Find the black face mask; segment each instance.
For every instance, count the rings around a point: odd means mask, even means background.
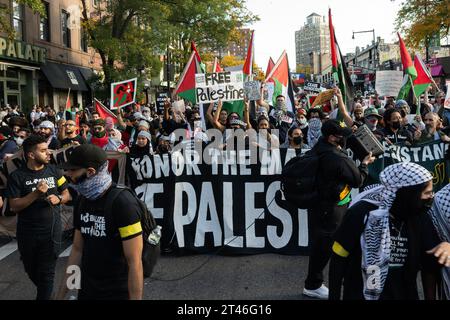
[[[304,139],[300,136],[296,137],[294,137],[293,140],[294,144],[299,145],[301,145],[303,140]]]
[[[398,121],[392,123],[392,128],[396,130],[400,129],[401,127],[401,126],[400,122],[396,122]]]
[[[429,198],[431,199],[427,199],[421,200],[421,206],[423,210],[423,211],[428,212],[432,207],[434,202],[434,198]]]
[[[346,149],[347,139],[346,137],[343,137],[341,138],[337,141],[336,141],[339,146],[343,149]]]

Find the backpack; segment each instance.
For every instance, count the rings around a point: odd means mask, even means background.
[[[284,194],[286,200],[301,209],[308,209],[317,204],[320,200],[318,188],[318,181],[317,176],[319,172],[320,155],[313,149],[302,155],[295,157],[288,162],[282,170],[281,179],[281,189]]]
[[[144,202],[138,198],[133,190],[127,187],[114,185],[107,195],[105,206],[105,212],[111,212],[113,204],[117,197],[125,190],[129,191],[137,201],[142,213],[141,220],[143,243],[142,257],[143,271],[144,278],[149,278],[151,275],[160,255],[160,241],[158,241],[156,245],[148,241],[150,235],[154,236],[154,231],[158,227],[154,218]],[[80,209],[85,198],[80,195],[79,207]]]
[[[153,216],[149,210],[144,202],[138,198],[133,190],[127,187],[123,186],[116,186],[108,193],[105,206],[105,210],[110,210],[106,212],[111,212],[112,206],[115,200],[124,190],[128,190],[134,197],[136,199],[143,214],[140,218],[141,220],[143,243],[142,259],[143,269],[144,278],[149,278],[152,273],[157,261],[160,254],[160,243],[159,238],[157,244],[152,244],[149,240],[150,235],[156,230],[158,226]]]

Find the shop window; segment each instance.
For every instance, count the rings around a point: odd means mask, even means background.
[[[45,2],[43,2],[45,9],[46,16],[41,16],[40,19],[40,39],[46,41],[50,42],[50,16],[49,3]]]

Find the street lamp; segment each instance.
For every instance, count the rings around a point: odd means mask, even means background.
[[[354,32],[356,31],[352,31],[353,35],[352,36],[353,41],[355,38],[355,34],[366,33],[372,33],[373,35],[373,44],[375,49],[374,52],[374,56],[372,57],[373,69],[376,70],[377,66],[377,58],[378,56],[377,51],[377,47],[375,34],[375,30],[373,28],[372,30],[360,31]],[[355,61],[357,60],[357,56],[356,54]]]

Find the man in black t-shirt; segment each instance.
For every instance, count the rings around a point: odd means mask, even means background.
[[[108,195],[115,187],[107,170],[107,157],[104,150],[94,145],[86,144],[76,148],[70,155],[67,163],[63,165],[74,188],[80,195],[79,201],[75,204],[74,215],[74,223],[75,231],[72,251],[67,263],[67,267],[79,266],[81,277],[81,285],[78,294],[78,300],[123,300],[130,299],[135,300],[142,299],[143,284],[142,251],[143,242],[142,235],[141,217],[143,213],[136,199],[129,191],[125,190],[119,194],[112,204],[107,204]],[[62,300],[67,292],[67,275],[61,284],[57,298]]]
[[[79,145],[87,143],[86,142],[86,140],[81,136],[76,133],[77,129],[79,129],[77,126],[75,121],[71,120],[67,120],[64,125],[64,133],[63,138],[61,141],[61,147],[63,148],[75,145]]]
[[[26,272],[37,288],[37,300],[45,300],[50,299],[52,293],[57,253],[61,229],[59,212],[55,208],[61,204],[68,202],[70,198],[65,177],[55,166],[49,165],[50,155],[45,137],[33,135],[24,141],[23,146],[24,154],[27,160],[26,165],[13,172],[8,179],[7,195],[10,200],[11,211],[16,212],[18,217],[17,224],[17,237],[18,247]]]

